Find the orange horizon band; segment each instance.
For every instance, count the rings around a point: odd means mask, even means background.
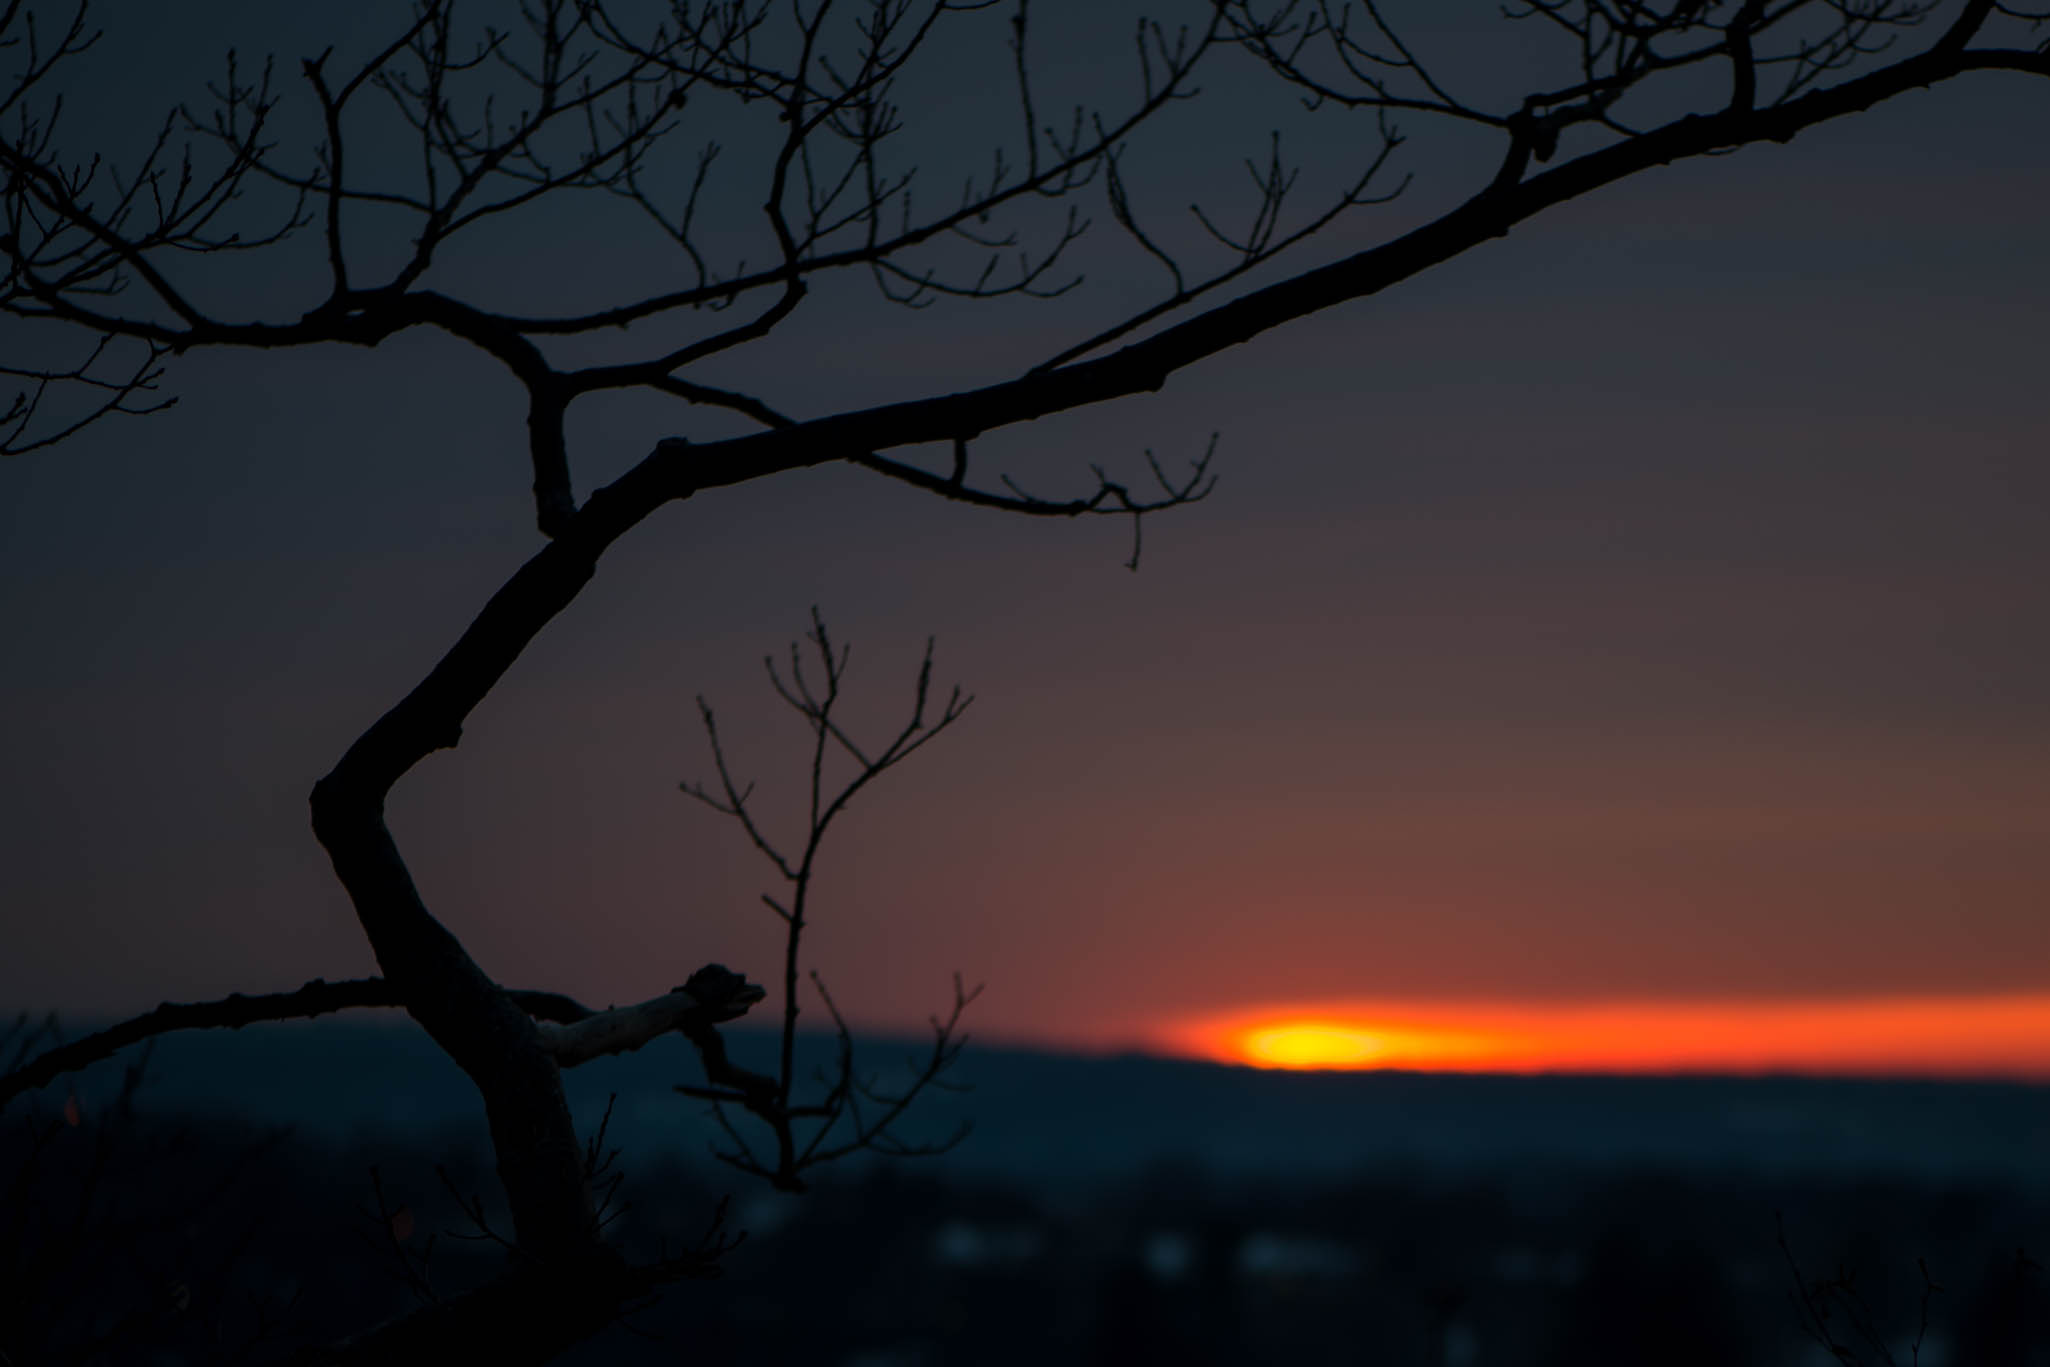
[[[1778,1072],[1921,1076],[1982,1076],[2050,1081],[2050,993],[2005,996],[1876,998],[1852,1001],[1529,1004],[1382,1001],[1274,1005],[1191,1018],[1143,1033],[1152,1049],[1173,1055],[1267,1068],[1497,1072]]]

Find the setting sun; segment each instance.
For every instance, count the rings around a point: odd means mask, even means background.
[[[2005,1077],[2039,1079],[2050,1076],[2050,997],[2036,996],[1871,999],[1851,1001],[1550,1004],[1375,1002],[1309,1004],[1248,1009],[1184,1022],[1154,1033],[1154,1046],[1166,1052],[1264,1068],[1333,1070],[1388,1069],[1511,1072],[1723,1072]]]
[[[1310,1016],[1264,1011],[1204,1022],[1180,1035],[1178,1051],[1259,1067],[1304,1070],[1467,1067],[1499,1055],[1507,1042],[1491,1034],[1440,1023],[1405,1019],[1379,1012],[1334,1010]]]
[[[1241,1047],[1249,1062],[1284,1068],[1338,1068],[1366,1066],[1378,1060],[1386,1051],[1386,1043],[1372,1031],[1340,1024],[1312,1021],[1287,1023],[1254,1029],[1246,1034]]]

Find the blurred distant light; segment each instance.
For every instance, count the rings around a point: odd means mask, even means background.
[[[1147,1271],[1154,1280],[1167,1283],[1177,1282],[1186,1277],[1194,1266],[1196,1251],[1194,1244],[1187,1235],[1174,1231],[1157,1231],[1148,1237],[1143,1247],[1142,1260]]]
[[[1042,1252],[1045,1241],[1043,1231],[1031,1226],[985,1226],[958,1219],[943,1224],[933,1235],[932,1258],[941,1265],[969,1268],[1014,1267],[1031,1261]]]
[[[1240,1275],[1266,1281],[1297,1282],[1336,1282],[1352,1278],[1358,1271],[1359,1259],[1352,1249],[1340,1243],[1319,1237],[1260,1231],[1248,1237],[1239,1249],[1237,1263]]]

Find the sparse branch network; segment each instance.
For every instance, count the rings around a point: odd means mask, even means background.
[[[967,698],[931,699],[929,650],[903,727],[876,742],[856,737],[838,709],[846,661],[820,621],[771,683],[812,737],[808,813],[800,841],[779,844],[734,776],[707,708],[718,783],[694,794],[738,822],[781,880],[768,902],[786,926],[781,1045],[775,1077],[736,1066],[717,1031],[762,990],[714,968],[640,1005],[598,1012],[498,984],[426,905],[386,819],[388,796],[426,755],[457,745],[469,715],[584,587],[611,546],[657,511],[711,489],[842,462],[958,503],[1035,516],[1114,515],[1142,519],[1208,494],[1212,445],[1181,474],[1147,456],[1157,495],[1098,468],[1090,492],[1066,499],[1027,493],[1016,475],[970,480],[973,442],[1048,416],[1148,392],[1275,327],[1395,287],[1566,203],[1658,167],[1794,137],[1911,91],[1988,72],[2050,77],[2041,6],[1994,0],[1521,0],[1507,11],[1552,65],[1520,90],[1490,91],[1370,0],[1182,0],[1182,21],[1143,20],[1131,31],[1137,68],[1108,97],[1057,116],[1038,61],[1053,8],[985,0],[675,0],[643,8],[589,0],[531,0],[501,26],[460,22],[453,0],[424,0],[356,59],[328,50],[281,69],[226,60],[221,77],[148,129],[138,157],[65,147],[59,125],[98,37],[84,4],[0,0],[0,373],[0,452],[37,451],[94,423],[161,409],[167,368],[195,348],[375,347],[412,328],[433,330],[492,357],[523,390],[536,517],[544,537],[429,670],[353,742],[311,793],[311,819],[384,977],[159,1010],[11,1069],[0,1099],[164,1030],[235,1025],[353,1006],[400,1004],[470,1078],[482,1096],[517,1253],[499,1279],[347,1345],[332,1360],[548,1360],[661,1281],[706,1269],[697,1253],[633,1268],[608,1241],[599,1176],[562,1091],[562,1066],[676,1032],[693,1041],[738,1166],[792,1186],[808,1166],[854,1148],[907,1151],[895,1126],[915,1096],[944,1082],[973,993],[959,984],[906,1084],[883,1088],[858,1071],[840,1008],[814,979],[840,1048],[815,1100],[796,1096],[794,1040],[816,853],[854,795],[958,719]],[[815,376],[769,363],[753,388],[711,371],[812,323],[824,282],[845,271],[936,322],[1006,299],[1072,291],[1096,193],[1115,249],[1154,290],[1077,324],[1078,338],[967,386],[835,412],[805,412]],[[577,194],[653,232],[675,273],[558,311],[461,287],[447,268],[455,246]],[[1345,124],[1352,156],[1312,191],[1281,138],[1259,128],[1236,198],[1166,215],[1147,200],[1148,166],[1202,86],[1250,78]],[[917,164],[911,133],[936,121],[917,80],[971,52],[985,26],[1002,52],[989,82],[1017,112],[944,194]],[[1445,210],[1319,260],[1306,258],[1337,224],[1402,192],[1403,120],[1442,119],[1496,138],[1497,158],[1445,171],[1464,185]],[[580,500],[565,425],[572,406],[631,391],[677,401],[677,431]],[[288,267],[272,314],[249,316],[242,261],[271,252]],[[753,427],[707,438],[693,426],[706,410]],[[747,1149],[738,1125],[766,1121],[775,1153]],[[944,472],[902,456],[925,445],[952,452]]]
[[[863,1149],[898,1156],[944,1151],[966,1133],[935,1145],[905,1141],[894,1128],[921,1093],[938,1086],[966,1042],[960,1020],[981,989],[966,989],[957,973],[950,1011],[932,1018],[931,1049],[896,1089],[884,1088],[857,1068],[853,1036],[820,975],[802,970],[802,938],[809,921],[818,858],[830,828],[862,790],[958,722],[974,699],[955,686],[939,704],[932,695],[933,642],[928,640],[904,723],[880,742],[859,743],[847,728],[840,710],[851,648],[834,643],[822,614],[814,607],[810,631],[790,648],[785,663],[770,655],[764,661],[772,692],[802,719],[810,738],[803,831],[796,843],[772,839],[751,803],[755,785],[736,780],[712,709],[701,695],[697,705],[713,760],[717,786],[686,781],[680,791],[736,822],[784,885],[761,899],[784,927],[783,1004],[776,1076],[753,1073],[732,1064],[715,1030],[695,1032],[708,1085],[680,1085],[679,1094],[708,1101],[729,1142],[717,1157],[784,1190],[802,1190],[805,1170]],[[795,1100],[800,987],[807,976],[834,1024],[835,1069],[816,1079],[823,1091],[818,1100]],[[769,1127],[774,1156],[757,1151],[727,1112],[734,1105]]]

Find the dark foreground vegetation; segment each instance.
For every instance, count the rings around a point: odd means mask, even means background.
[[[745,1233],[716,1282],[690,1283],[648,1304],[564,1360],[588,1365],[701,1361],[773,1364],[1376,1363],[1433,1365],[1919,1363],[1937,1367],[2006,1367],[2050,1363],[2050,1280],[2029,1256],[2050,1229],[2050,1205],[2039,1187],[1868,1176],[1766,1178],[1546,1162],[1481,1169],[1378,1162],[1347,1178],[1289,1170],[1218,1172],[1165,1160],[1121,1179],[1055,1182],[904,1163],[840,1170],[800,1197],[739,1189],[730,1172],[684,1157],[621,1160],[592,1152],[611,1233],[636,1256],[668,1258]],[[0,1144],[0,1362],[23,1364],[276,1362],[474,1283],[503,1257],[504,1215],[485,1156],[384,1136],[353,1142],[150,1107],[148,1085],[90,1096],[47,1093],[9,1112]]]

